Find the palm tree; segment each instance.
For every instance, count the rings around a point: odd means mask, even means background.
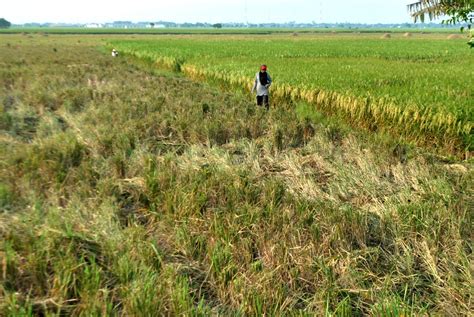
[[[469,27],[473,23],[474,17],[473,13],[474,11],[474,0],[421,0],[407,5],[408,9],[415,21],[419,20],[423,23],[426,15],[431,20],[435,19],[441,16],[448,16],[449,18],[443,21],[444,23],[453,24],[461,22],[467,22]]]

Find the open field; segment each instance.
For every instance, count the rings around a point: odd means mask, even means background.
[[[310,104],[281,99],[269,112],[255,107],[248,95],[194,82],[177,73],[158,71],[145,61],[127,56],[112,59],[102,36],[0,36],[0,316],[58,315],[89,316],[211,315],[392,316],[425,315],[469,316],[474,309],[473,289],[473,162],[443,158],[385,135],[352,129],[336,118],[325,117]]]
[[[20,33],[35,34],[158,34],[156,35],[165,34],[278,34],[299,33],[303,34],[320,33],[356,33],[360,32],[367,33],[378,33],[382,32],[397,33],[401,33],[410,32],[415,34],[424,33],[434,33],[447,34],[460,32],[458,28],[405,28],[380,29],[374,28],[355,28],[351,29],[343,28],[224,28],[220,29],[212,28],[133,28],[126,29],[122,28],[82,28],[40,27],[34,28],[19,27],[15,28],[0,29],[0,34],[16,34]]]
[[[209,36],[158,37],[147,40],[112,41],[110,45],[125,53],[149,60],[170,69],[180,70],[192,78],[212,80],[249,90],[252,83],[251,79],[262,62],[268,64],[275,81],[273,96],[281,99],[302,100],[313,105],[323,112],[333,115],[338,114],[371,130],[384,130],[419,141],[472,151],[474,144],[473,136],[474,98],[472,86],[474,56],[464,43],[465,39],[446,39],[445,35],[418,35],[407,37],[402,34],[392,35],[390,39],[381,39],[381,34],[323,34],[317,35],[252,37],[246,36],[221,37]]]

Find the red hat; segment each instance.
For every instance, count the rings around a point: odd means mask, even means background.
[[[260,70],[267,70],[267,66],[265,65],[261,65]]]

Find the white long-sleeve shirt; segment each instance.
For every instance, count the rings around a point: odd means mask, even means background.
[[[267,76],[268,84],[265,86],[260,83],[260,78],[259,73],[261,72],[257,72],[255,78],[254,85],[252,89],[252,94],[255,90],[258,97],[259,96],[267,95],[269,94],[269,90],[268,89],[270,86],[272,82],[272,80],[270,76],[267,71]]]

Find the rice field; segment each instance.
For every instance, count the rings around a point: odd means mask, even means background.
[[[474,162],[432,152],[386,134],[356,129],[336,116],[328,116],[316,109],[317,105],[285,98],[274,100],[270,112],[257,106],[249,95],[187,78],[181,72],[161,70],[147,60],[124,54],[112,59],[105,42],[132,38],[76,35],[0,35],[0,316],[452,316],[471,316],[474,309],[473,279],[474,247],[473,206]]]
[[[146,28],[108,28],[64,27],[12,27],[10,28],[4,28],[0,29],[0,34],[82,34],[86,35],[101,34],[109,35],[120,34],[154,34],[158,35],[163,34],[173,34],[177,35],[182,34],[254,34],[292,34],[296,33],[301,34],[328,33],[378,33],[383,32],[398,33],[402,33],[410,32],[415,34],[438,33],[448,34],[458,32],[457,28],[448,27],[444,28],[398,28],[389,30],[381,28],[359,28],[349,29],[340,27],[336,28],[268,28],[261,27],[237,28],[213,28],[209,27],[195,28],[186,27]]]
[[[350,120],[372,130],[385,130],[414,139],[434,143],[454,143],[458,149],[472,151],[473,141],[474,96],[472,86],[474,56],[467,46],[464,38],[447,39],[445,35],[436,34],[408,36],[404,34],[393,35],[388,38],[381,38],[381,34],[325,34],[302,36],[203,36],[159,37],[143,40],[123,40],[111,41],[110,45],[125,53],[149,60],[164,67],[180,71],[193,78],[210,80],[250,90],[252,79],[260,64],[266,63],[274,80],[272,95],[278,99],[304,100],[328,114],[340,114]]]

